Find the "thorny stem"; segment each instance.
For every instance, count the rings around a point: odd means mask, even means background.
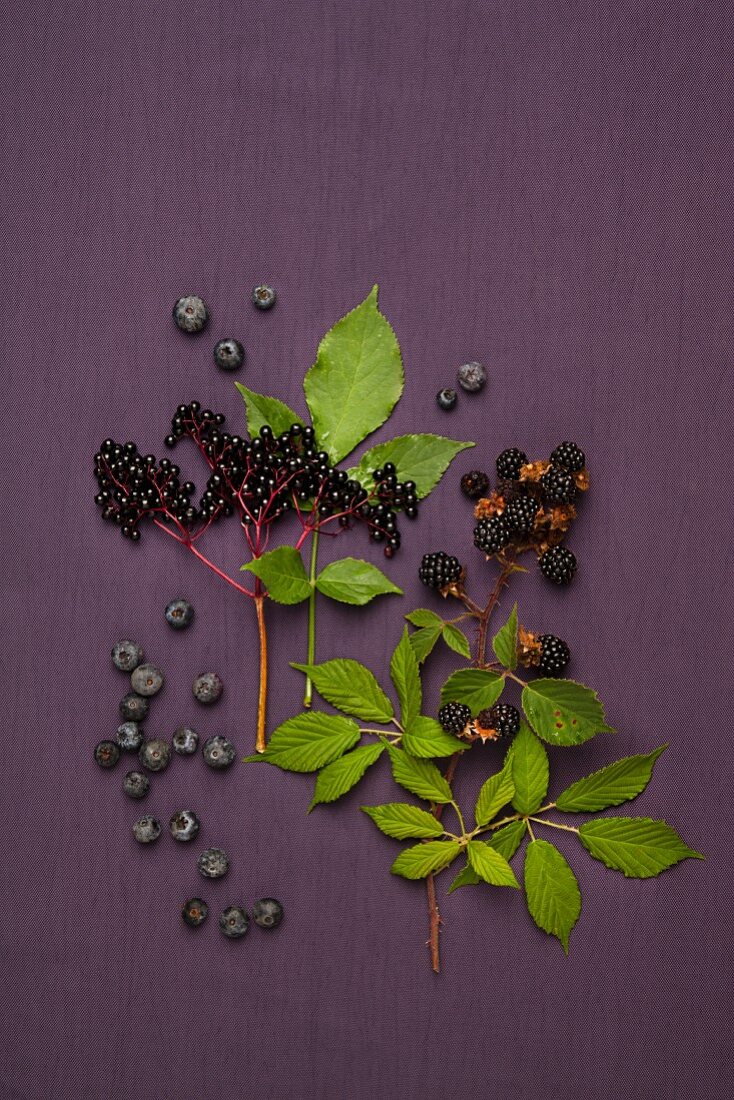
[[[432,969],[437,975],[440,971],[440,958],[439,937],[441,918],[437,902],[434,875],[430,874],[426,880],[429,918],[429,945]],[[458,762],[460,753],[456,753],[451,758],[445,776],[447,783],[452,783]],[[433,810],[433,816],[440,821],[444,805],[436,805]]]
[[[309,574],[309,579],[311,586],[311,591],[308,602],[307,662],[311,666],[315,660],[315,623],[316,591],[315,582],[316,578],[319,532],[315,528],[312,539]],[[303,702],[304,707],[311,707],[313,687],[311,677],[307,674]]]
[[[259,689],[257,719],[256,752],[263,753],[266,749],[266,714],[268,663],[267,654],[267,637],[265,621],[264,598],[261,589],[255,597],[255,602],[258,626],[259,644]]]

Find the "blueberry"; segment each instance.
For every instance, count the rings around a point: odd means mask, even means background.
[[[195,753],[198,747],[199,736],[197,732],[191,728],[183,726],[177,729],[174,734],[172,740],[173,750],[180,755],[190,755]]]
[[[440,408],[446,411],[453,409],[457,401],[457,394],[452,388],[444,388],[436,395],[436,401]]]
[[[253,917],[256,924],[260,927],[270,929],[277,927],[281,922],[283,918],[284,912],[282,904],[274,898],[264,898],[255,902],[252,909]]]
[[[164,679],[164,673],[158,668],[151,664],[141,664],[131,673],[131,684],[133,691],[142,696],[147,697],[153,696],[159,692],[163,685]]]
[[[177,326],[186,333],[194,334],[203,330],[209,318],[207,306],[199,296],[193,295],[187,295],[178,299],[173,308],[173,317]]]
[[[254,305],[261,310],[268,310],[274,306],[276,299],[276,291],[272,287],[265,285],[255,286],[252,292],[252,300]]]
[[[480,391],[485,385],[487,378],[487,373],[483,365],[477,362],[471,362],[463,365],[459,368],[457,377],[460,385],[465,391],[472,393]]]
[[[220,914],[219,921],[220,928],[224,935],[230,938],[240,938],[245,935],[249,927],[249,918],[244,908],[237,906],[229,906]]]
[[[206,764],[214,769],[220,770],[229,767],[234,761],[236,754],[235,745],[225,737],[218,735],[207,739],[203,747],[203,757]]]
[[[115,644],[112,650],[112,660],[114,664],[120,671],[131,673],[144,659],[144,653],[142,647],[137,643],[126,639]]]
[[[143,742],[143,730],[137,721],[127,721],[118,726],[116,738],[120,748],[126,751],[138,751]]]
[[[170,626],[178,630],[183,629],[190,625],[194,615],[194,609],[191,603],[185,599],[181,598],[177,598],[168,603],[165,609],[165,617]]]
[[[235,371],[242,367],[245,357],[244,347],[240,341],[234,338],[226,338],[217,342],[215,346],[213,355],[216,366],[225,371]]]
[[[203,851],[198,858],[197,865],[199,871],[203,877],[212,879],[221,878],[226,874],[229,868],[229,858],[223,850],[216,848],[210,848]]]
[[[144,720],[148,713],[149,709],[149,701],[133,691],[124,696],[120,703],[119,707],[120,715],[124,721],[134,721],[138,722]]]
[[[197,927],[205,921],[208,915],[208,906],[205,901],[197,897],[188,899],[183,906],[182,913],[183,920],[190,926]]]
[[[141,765],[150,771],[155,772],[164,770],[168,765],[170,761],[170,748],[168,743],[162,739],[157,738],[144,742],[139,752],[138,757]]]
[[[133,834],[136,840],[143,844],[151,843],[159,837],[161,832],[161,824],[158,819],[150,815],[146,815],[133,824]]]
[[[137,800],[142,798],[148,793],[150,786],[150,781],[147,776],[141,772],[133,770],[127,773],[123,780],[123,790],[129,797]]]
[[[102,740],[96,746],[94,752],[94,759],[100,767],[107,769],[114,767],[120,759],[120,747],[114,742],[110,740]]]
[[[194,839],[198,832],[200,827],[200,822],[197,815],[192,810],[182,810],[175,813],[170,820],[170,831],[173,838],[178,841],[185,842]]]
[[[215,702],[221,697],[223,690],[223,682],[220,676],[214,672],[206,672],[197,676],[193,682],[192,687],[193,693],[198,702],[205,705],[211,704]]]

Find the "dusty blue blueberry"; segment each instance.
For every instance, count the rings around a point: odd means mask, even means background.
[[[187,900],[184,905],[182,911],[182,915],[183,919],[189,926],[196,927],[200,926],[207,918],[209,909],[207,903],[201,898],[196,897]]]
[[[137,841],[143,844],[151,843],[159,837],[161,832],[161,824],[158,819],[150,815],[146,815],[134,823],[133,828],[133,835]]]
[[[190,334],[196,334],[203,330],[209,318],[209,313],[205,303],[198,295],[186,295],[177,300],[173,308],[173,317],[177,326],[183,331]]]
[[[161,690],[164,680],[164,675],[162,671],[154,665],[147,663],[138,666],[131,674],[131,684],[133,691],[142,696],[147,697],[153,696]]]
[[[179,727],[175,732],[172,739],[173,748],[176,753],[180,755],[190,755],[195,753],[198,747],[199,737],[197,732],[191,728],[187,727]]]
[[[276,299],[276,293],[275,289],[267,285],[261,285],[254,288],[252,294],[252,300],[254,305],[261,310],[267,310],[274,306]]]
[[[144,654],[143,649],[138,643],[128,640],[124,640],[115,644],[112,650],[112,660],[114,665],[120,670],[128,673],[133,671],[144,659]]]
[[[263,928],[271,929],[277,927],[281,922],[283,918],[284,912],[282,904],[274,898],[264,898],[257,901],[253,904],[252,912],[254,921],[257,925]]]
[[[461,366],[458,371],[458,380],[461,387],[466,391],[472,393],[480,391],[485,385],[487,378],[487,373],[483,365],[477,362],[470,362]]]
[[[139,771],[134,770],[127,773],[123,780],[123,790],[129,797],[137,800],[143,798],[148,792],[150,788],[150,781],[148,777]]]
[[[143,743],[139,751],[138,757],[141,765],[150,771],[155,772],[164,770],[168,765],[170,761],[170,746],[165,740],[158,738],[154,738]]]
[[[198,702],[202,704],[207,705],[214,703],[221,697],[223,690],[223,682],[220,676],[214,672],[206,672],[197,676],[194,680],[192,686],[193,693]]]
[[[244,908],[237,906],[229,906],[220,914],[219,921],[220,928],[224,935],[230,938],[240,938],[245,935],[249,927],[249,918]]]
[[[439,407],[445,411],[449,411],[455,407],[457,400],[457,394],[452,388],[443,388],[437,395],[436,400]]]
[[[197,815],[192,810],[182,810],[175,813],[170,820],[170,831],[173,838],[178,841],[184,842],[192,840],[197,834],[200,828],[200,822]]]
[[[130,692],[124,696],[120,703],[119,709],[121,717],[125,721],[133,721],[140,722],[147,716],[149,709],[149,703],[147,699],[134,692]]]
[[[96,746],[94,752],[94,759],[100,767],[107,769],[114,767],[120,759],[120,747],[114,742],[110,740],[102,740]]]
[[[206,740],[202,750],[205,763],[214,769],[225,769],[233,763],[236,755],[236,750],[233,743],[223,736],[217,735]]]
[[[244,363],[245,355],[244,347],[240,341],[234,338],[226,338],[217,342],[214,348],[214,362],[221,369],[227,371],[234,371],[240,369]]]
[[[170,626],[178,630],[186,628],[192,621],[194,614],[194,609],[191,603],[187,600],[183,598],[177,598],[168,603],[165,609],[165,617]]]
[[[120,748],[126,751],[138,751],[142,744],[144,736],[142,727],[135,721],[126,721],[118,726],[117,731],[116,740]]]
[[[199,871],[203,877],[214,879],[222,877],[226,874],[229,868],[229,858],[223,850],[216,848],[210,848],[203,851],[198,858],[197,865]]]

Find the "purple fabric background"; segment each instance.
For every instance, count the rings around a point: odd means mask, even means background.
[[[2,27],[5,181],[0,200],[8,239],[1,346],[7,375],[3,444],[5,831],[3,943],[5,1094],[14,1100],[207,1097],[441,1100],[450,1096],[717,1097],[729,1088],[731,844],[718,818],[731,802],[731,732],[725,688],[732,653],[729,436],[732,392],[731,8],[727,3],[361,2],[51,4],[11,4]],[[396,849],[356,808],[396,796],[384,766],[339,806],[304,816],[312,781],[261,766],[208,775],[200,761],[175,761],[145,805],[163,815],[190,804],[205,820],[201,839],[232,851],[231,878],[203,890],[213,906],[275,893],[289,910],[280,932],[225,943],[213,922],[191,935],[178,917],[182,899],[201,888],[190,851],[167,838],[142,851],[129,836],[138,807],[121,796],[122,767],[105,775],[91,761],[92,745],[113,731],[124,680],[109,664],[109,646],[120,636],[136,636],[169,676],[148,728],[168,736],[181,721],[234,736],[243,751],[254,739],[255,641],[252,607],[155,531],[134,548],[101,522],[92,501],[91,453],[108,432],[158,450],[175,404],[195,397],[242,420],[233,383],[210,364],[212,340],[236,333],[248,347],[244,381],[304,408],[299,383],[322,333],[376,282],[403,349],[408,383],[389,433],[422,428],[480,441],[429,501],[388,571],[407,591],[361,612],[320,606],[319,656],[354,655],[384,674],[404,610],[431,601],[415,579],[419,554],[440,546],[465,556],[477,591],[490,585],[489,570],[470,545],[471,514],[457,496],[457,475],[517,442],[538,456],[566,437],[586,447],[594,481],[572,541],[582,566],[569,592],[550,590],[534,572],[514,582],[523,622],[570,640],[576,677],[597,687],[619,733],[552,756],[554,788],[619,756],[670,741],[651,788],[630,812],[665,817],[707,855],[647,882],[627,882],[566,843],[585,902],[568,957],[533,925],[514,891],[466,890],[444,900],[443,975],[428,970],[425,889],[387,874]],[[304,652],[303,610],[271,612],[272,725],[299,709],[301,677],[286,666]],[[484,360],[492,375],[486,392],[445,417],[432,399],[466,357]],[[184,339],[169,319],[173,299],[193,288],[210,302],[214,324],[201,339]],[[226,677],[226,698],[208,714],[194,710],[189,680],[207,666]],[[177,636],[161,620],[165,601],[182,593],[196,601],[196,626]],[[458,790],[469,803],[497,755],[491,748],[460,769]],[[232,526],[208,542],[211,555],[235,570],[243,558]],[[278,308],[257,316],[246,297],[261,279],[278,286]],[[385,561],[360,533],[325,550]],[[430,665],[429,700],[454,662],[444,654]]]

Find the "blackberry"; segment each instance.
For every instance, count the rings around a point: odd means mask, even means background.
[[[496,461],[496,468],[498,477],[502,479],[513,480],[519,479],[521,467],[528,462],[527,454],[517,448],[510,448],[503,451],[498,457]]]
[[[573,475],[563,468],[556,466],[552,466],[540,477],[540,485],[547,502],[553,504],[569,504],[575,499],[577,491]]]
[[[199,856],[197,862],[197,866],[201,875],[206,878],[215,879],[223,877],[227,872],[229,868],[229,858],[223,850],[216,848],[210,848],[203,851]]]
[[[102,740],[96,746],[94,752],[94,758],[97,764],[104,769],[108,769],[114,767],[120,759],[120,747],[114,742],[110,740]]]
[[[458,559],[443,552],[424,554],[419,569],[419,578],[423,584],[430,588],[442,590],[461,580],[463,572],[462,566]]]
[[[181,842],[186,842],[192,840],[198,834],[200,827],[200,821],[197,815],[191,810],[182,810],[177,812],[171,817],[169,825],[171,834],[174,839]]]
[[[480,520],[474,530],[474,545],[488,555],[497,554],[512,540],[513,530],[505,516],[501,515]]]
[[[259,310],[267,310],[273,307],[276,301],[276,292],[274,288],[266,285],[255,286],[252,292],[252,302]]]
[[[216,770],[226,769],[233,763],[236,755],[236,749],[232,742],[223,736],[213,736],[205,741],[202,751],[204,761],[207,765]]]
[[[174,734],[172,740],[172,745],[175,752],[180,755],[191,755],[195,753],[198,747],[199,736],[197,732],[191,728],[182,726],[177,729]]]
[[[229,938],[240,938],[245,935],[249,927],[249,918],[244,908],[237,906],[230,906],[221,913],[219,919],[219,926],[224,935]]]
[[[192,605],[188,600],[182,598],[178,598],[169,602],[165,609],[165,618],[171,627],[177,630],[185,629],[192,621],[194,614],[194,609]]]
[[[198,702],[204,705],[209,705],[215,702],[221,697],[223,690],[223,682],[220,676],[214,672],[207,672],[201,674],[194,679],[192,686],[192,690],[194,695]]]
[[[478,715],[477,722],[482,728],[494,730],[498,737],[513,736],[518,732],[520,725],[520,715],[518,709],[509,704],[498,703]]]
[[[456,702],[448,702],[441,707],[438,712],[438,720],[441,726],[444,731],[457,734],[463,731],[471,720],[472,715],[469,707],[464,704]]]
[[[254,922],[260,927],[268,929],[276,928],[282,921],[284,914],[283,906],[280,902],[272,898],[265,898],[257,900],[253,903],[252,912]]]
[[[148,741],[144,742],[138,753],[138,757],[140,764],[148,770],[154,772],[162,771],[167,767],[170,761],[170,748],[168,744],[164,739],[156,738]]]
[[[209,318],[209,314],[206,304],[198,295],[187,295],[178,299],[173,308],[173,317],[177,326],[183,331],[190,334],[195,334],[203,330]]]
[[[196,897],[187,900],[182,909],[182,916],[184,921],[191,927],[198,927],[205,921],[208,915],[208,904],[200,898]]]
[[[489,487],[489,478],[484,472],[477,470],[473,470],[462,476],[460,484],[461,489],[464,494],[471,499],[476,499],[484,495],[487,491]]]
[[[117,729],[116,739],[119,747],[123,750],[137,752],[143,743],[143,730],[139,723],[134,721],[126,721],[119,725]]]
[[[464,364],[460,367],[457,374],[459,385],[466,391],[472,393],[479,392],[485,385],[487,378],[487,372],[483,365],[477,362],[472,362]]]
[[[116,643],[112,650],[112,660],[115,667],[124,672],[129,673],[133,671],[144,659],[144,654],[143,649],[138,643],[127,640]]]
[[[138,842],[144,844],[148,844],[157,840],[161,832],[161,824],[158,819],[150,815],[146,815],[133,824],[133,835]]]
[[[126,795],[136,800],[143,798],[149,790],[150,786],[150,781],[147,776],[141,772],[133,770],[127,773],[123,780],[123,790]]]
[[[213,356],[216,366],[225,371],[235,371],[242,367],[245,357],[244,347],[240,341],[234,338],[226,338],[217,342],[214,347]]]
[[[577,569],[577,561],[573,553],[567,548],[561,545],[557,545],[550,548],[543,553],[539,560],[539,566],[544,576],[557,585],[566,585],[570,583]]]
[[[439,391],[436,397],[437,404],[443,411],[449,411],[453,409],[457,402],[457,393],[452,389],[447,387]]]
[[[156,694],[161,690],[164,680],[164,674],[160,669],[151,664],[141,664],[131,673],[131,686],[136,694],[145,697],[150,697]]]
[[[539,503],[534,497],[515,497],[509,501],[503,515],[513,532],[528,535],[532,530],[539,507]]]
[[[119,705],[120,715],[124,721],[143,721],[149,712],[149,704],[148,699],[141,696],[134,692],[130,692],[124,696]]]
[[[541,648],[540,658],[538,668],[543,675],[551,677],[561,676],[571,657],[569,648],[562,640],[551,634],[544,634],[539,637]]]
[[[565,441],[554,449],[550,457],[551,462],[555,465],[562,467],[572,473],[582,471],[585,467],[586,460],[584,453],[575,442]]]

